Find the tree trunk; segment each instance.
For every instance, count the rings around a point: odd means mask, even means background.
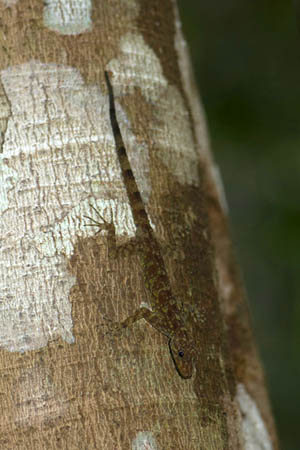
[[[74,0],[23,1],[3,0],[0,6],[1,28],[1,120],[1,243],[0,376],[1,426],[0,449],[134,449],[138,450],[173,449],[277,449],[276,438],[259,359],[252,338],[245,298],[228,235],[227,212],[218,171],[210,155],[204,119],[193,80],[175,3],[170,0],[110,0],[94,2]],[[151,292],[139,252],[149,253],[149,266],[153,255],[148,242],[136,236],[138,232],[121,173],[109,116],[109,101],[103,71],[108,72],[116,100],[116,112],[133,173],[153,231],[153,240],[160,250],[180,317],[164,312],[172,310],[155,286]],[[169,348],[178,330],[179,322],[193,348],[191,377],[183,378],[172,360]],[[142,319],[118,333],[114,332],[115,322],[120,323],[141,307],[157,314],[167,332],[161,332]],[[98,229],[95,222],[114,224],[117,249],[113,247],[110,233]]]

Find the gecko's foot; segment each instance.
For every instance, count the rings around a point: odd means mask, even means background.
[[[113,223],[111,223],[107,222],[104,218],[94,206],[90,204],[89,206],[95,211],[97,215],[101,220],[101,222],[89,216],[84,215],[84,217],[91,221],[91,223],[87,223],[83,225],[86,226],[97,227],[98,229],[95,234],[97,234],[96,235],[102,231],[107,231],[109,235],[115,236],[115,228]]]

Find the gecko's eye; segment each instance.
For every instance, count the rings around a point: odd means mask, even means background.
[[[178,356],[182,358],[184,356],[184,352],[181,350],[178,352]]]

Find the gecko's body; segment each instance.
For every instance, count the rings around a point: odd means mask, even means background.
[[[107,72],[105,72],[105,77],[108,89],[109,99],[109,107],[110,119],[116,147],[116,151],[122,174],[123,179],[140,242],[139,249],[145,284],[151,295],[151,304],[152,310],[143,307],[139,309],[132,315],[118,325],[118,327],[123,328],[130,326],[139,319],[143,318],[147,321],[156,329],[168,337],[171,354],[176,368],[181,377],[188,378],[192,377],[193,365],[193,349],[188,337],[182,312],[182,307],[173,295],[169,279],[159,244],[152,228],[129,161],[117,119],[113,91]]]

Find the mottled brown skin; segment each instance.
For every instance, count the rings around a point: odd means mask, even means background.
[[[194,350],[189,340],[183,317],[182,305],[177,301],[173,295],[168,275],[165,266],[160,247],[149,221],[147,213],[133,174],[124,144],[116,116],[113,89],[107,72],[105,72],[105,77],[108,89],[110,108],[110,117],[119,163],[137,231],[137,234],[141,242],[139,249],[145,284],[151,295],[151,302],[152,310],[142,307],[122,322],[117,324],[116,328],[125,328],[130,326],[137,321],[143,318],[155,328],[169,338],[169,348],[177,371],[182,378],[191,378],[193,370],[193,362]]]

